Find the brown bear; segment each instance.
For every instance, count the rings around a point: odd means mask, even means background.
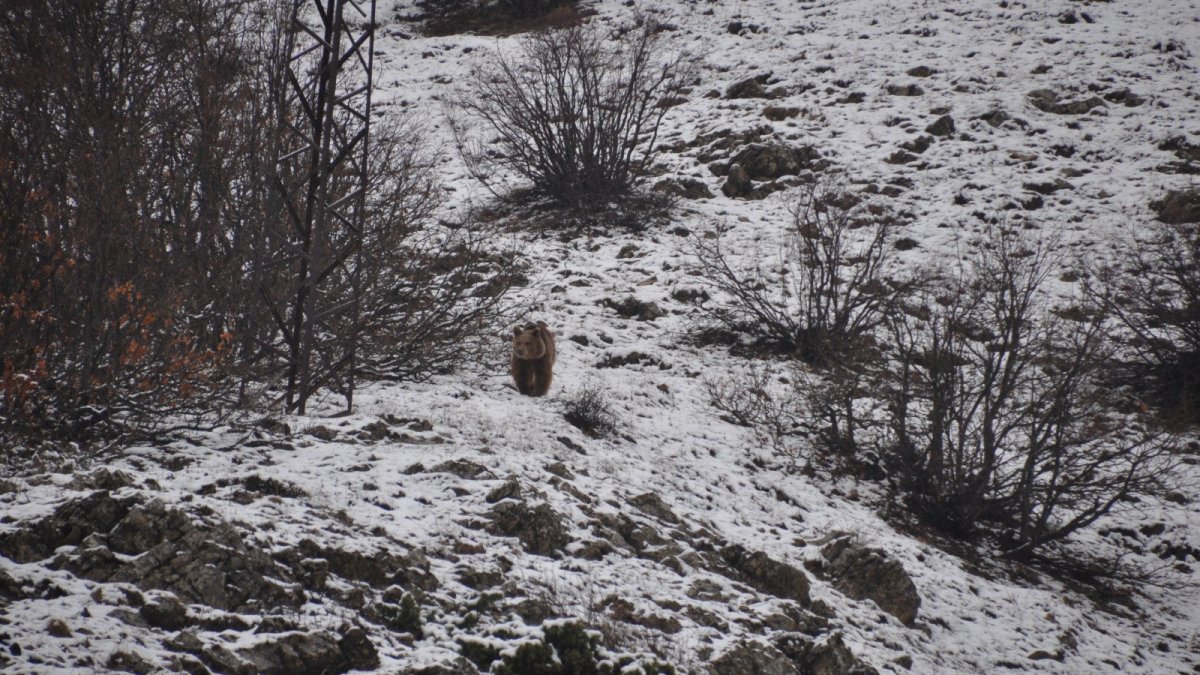
[[[546,323],[540,322],[514,327],[514,332],[511,362],[511,373],[518,391],[523,395],[542,396],[546,394],[551,385],[556,352],[554,338]]]

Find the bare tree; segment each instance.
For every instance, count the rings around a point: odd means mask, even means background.
[[[940,294],[927,294],[893,322],[893,339],[899,363],[887,387],[893,456],[918,513],[954,533],[969,535],[985,523],[996,530],[1007,556],[1027,557],[1095,522],[1135,494],[1153,495],[1160,492],[1173,471],[1169,437],[1117,412],[1118,399],[1104,377],[1111,364],[1110,318],[1098,307],[1059,309],[1050,304],[1041,286],[1060,260],[1053,245],[1027,240],[1011,230],[992,228],[958,277],[946,279]]]
[[[1167,221],[1150,223],[1143,236],[1132,238],[1120,251],[1115,263],[1098,270],[1090,287],[1094,298],[1103,303],[1125,330],[1123,344],[1127,349],[1126,371],[1145,384],[1147,374],[1154,403],[1167,407],[1171,413],[1194,421],[1200,414],[1200,224],[1175,222],[1184,218],[1170,218],[1171,211],[1165,210]]]
[[[893,222],[888,216],[870,215],[861,199],[830,183],[819,183],[802,187],[790,206],[791,223],[785,234],[780,254],[765,265],[760,259],[747,267],[739,266],[724,250],[720,230],[714,239],[697,238],[693,246],[701,279],[720,293],[713,303],[704,307],[709,317],[729,330],[749,334],[812,363],[824,364],[843,357],[849,352],[867,347],[875,330],[882,325],[898,301],[920,285],[916,277],[902,278],[891,276],[889,268]]]
[[[240,5],[206,0],[176,0],[151,6],[126,0],[47,3],[20,0],[0,8],[0,57],[6,65],[0,77],[0,268],[0,328],[4,369],[2,415],[7,426],[79,437],[101,430],[125,431],[161,425],[163,416],[210,409],[225,377],[239,295],[226,284],[237,277],[243,260],[229,252],[259,212],[254,191],[233,168],[251,151],[249,137],[240,133],[255,123],[255,63],[243,39],[244,23],[256,21]]]
[[[528,181],[536,193],[569,206],[603,202],[630,189],[655,156],[657,134],[666,111],[693,77],[694,69],[684,54],[669,55],[665,39],[653,21],[643,19],[640,26],[614,35],[596,23],[536,32],[521,38],[515,57],[496,51],[477,63],[453,104],[456,109],[481,122],[488,132],[497,137],[495,150],[468,139],[462,126],[457,124],[460,148],[476,176],[492,189],[514,175]]]

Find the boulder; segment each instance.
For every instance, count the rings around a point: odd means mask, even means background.
[[[732,545],[721,550],[720,555],[723,561],[738,574],[735,577],[762,592],[782,598],[794,600],[806,607],[809,603],[809,581],[803,570],[775,560],[760,551],[752,552],[738,545]]]
[[[955,125],[952,117],[947,114],[939,117],[925,129],[926,133],[939,137],[949,137],[953,135],[955,131]]]
[[[814,675],[878,675],[878,670],[860,661],[845,644],[840,633],[835,633],[813,646],[807,657],[805,664],[805,672]]]
[[[1047,89],[1038,89],[1028,93],[1027,97],[1033,106],[1045,112],[1062,115],[1077,115],[1084,114],[1097,107],[1106,107],[1104,100],[1097,96],[1073,101],[1063,101],[1057,92]]]
[[[738,164],[734,164],[729,169],[726,181],[721,188],[722,192],[726,197],[733,198],[745,198],[750,196],[753,191],[753,184],[744,168]]]
[[[1159,220],[1169,224],[1183,224],[1200,222],[1200,189],[1170,190],[1162,199],[1151,202],[1150,206],[1156,213]]]
[[[713,198],[713,194],[706,184],[699,180],[692,178],[667,178],[661,180],[652,187],[654,191],[687,199],[696,200]]]
[[[715,675],[803,675],[801,668],[783,653],[771,645],[755,642],[741,642],[709,664],[709,671]]]
[[[191,623],[188,616],[188,608],[176,596],[169,594],[165,594],[154,597],[139,608],[139,613],[148,625],[167,630],[174,631],[182,629]]]
[[[733,167],[739,165],[744,169],[747,176],[755,180],[773,180],[786,175],[795,175],[805,170],[818,170],[824,166],[818,151],[811,146],[794,146],[782,143],[766,143],[764,144],[752,144],[741,149],[731,159],[730,173],[732,178]]]
[[[857,600],[869,599],[906,625],[911,625],[917,616],[921,600],[911,579],[900,563],[890,558],[884,551],[874,548],[868,548],[854,543],[851,536],[847,535],[835,539],[822,547],[821,552],[826,561],[820,572],[821,576],[830,580],[834,587],[845,595]]]
[[[507,499],[496,503],[489,515],[492,521],[488,529],[494,534],[505,536],[515,536],[521,543],[525,551],[537,555],[550,556],[562,552],[571,539],[562,517],[547,504],[543,503],[532,506],[523,500]]]
[[[99,491],[85,497],[67,502],[61,506],[50,516],[14,532],[0,536],[0,554],[18,563],[27,563],[47,559],[61,546],[77,546],[88,536],[97,533],[106,534],[122,520],[137,501],[136,497],[115,498],[107,491]]]
[[[767,92],[764,86],[770,79],[772,73],[765,73],[748,78],[734,83],[728,86],[725,93],[725,99],[767,98]]]

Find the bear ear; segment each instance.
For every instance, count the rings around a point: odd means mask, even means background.
[[[513,328],[513,332],[514,336],[517,336],[521,334],[522,330],[522,326],[516,326]]]

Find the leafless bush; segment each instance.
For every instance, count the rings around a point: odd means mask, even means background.
[[[874,479],[883,478],[875,449],[866,437],[876,432],[881,423],[874,413],[879,404],[873,388],[877,383],[879,361],[839,362],[819,371],[809,372],[801,366],[793,365],[782,375],[774,374],[766,364],[753,364],[727,376],[707,379],[704,383],[710,404],[722,413],[726,421],[753,429],[760,443],[771,448],[776,457],[786,460],[790,467],[812,472],[822,468],[835,475],[850,475]]]
[[[1041,286],[1059,261],[1052,245],[1027,240],[1000,227],[991,230],[958,277],[946,280],[940,292],[927,294],[893,322],[893,339],[899,362],[886,386],[891,431],[889,444],[896,468],[905,479],[912,505],[920,515],[953,533],[969,535],[985,523],[997,532],[1006,556],[1029,557],[1095,522],[1135,494],[1156,495],[1170,478],[1172,466],[1169,439],[1137,419],[1117,414],[1118,400],[1104,377],[1111,363],[1110,318],[1100,307],[1055,308],[1047,301]]]
[[[564,397],[562,401],[563,413],[565,420],[589,436],[597,438],[609,436],[617,431],[619,422],[605,391],[597,384],[591,383]]]
[[[614,35],[597,23],[536,32],[521,38],[516,56],[495,52],[478,62],[452,106],[478,121],[496,138],[492,149],[467,138],[466,131],[458,124],[460,148],[474,175],[495,191],[514,175],[529,182],[534,193],[568,206],[605,203],[612,197],[627,193],[655,155],[657,133],[670,101],[678,98],[694,71],[689,58],[668,53],[664,35],[653,21],[643,20],[640,26]]]
[[[1116,263],[1100,270],[1090,289],[1126,331],[1123,343],[1132,358],[1127,361],[1125,370],[1143,385],[1149,380],[1150,397],[1154,403],[1165,407],[1170,416],[1194,421],[1200,418],[1200,226],[1195,223],[1156,222],[1148,227],[1148,237],[1135,239],[1121,251]]]
[[[0,430],[74,438],[160,431],[167,425],[198,423],[243,402],[235,385],[268,381],[286,356],[280,335],[289,318],[271,298],[287,298],[295,255],[272,189],[278,72],[287,4],[190,0],[45,3],[21,0],[0,8],[0,246]],[[517,278],[513,260],[493,234],[470,219],[456,227],[437,227],[430,218],[439,193],[430,179],[431,159],[418,142],[420,128],[376,120],[372,127],[371,173],[362,246],[344,247],[345,231],[330,232],[329,249],[350,250],[354,260],[320,281],[332,307],[361,299],[360,310],[320,322],[316,348],[353,338],[361,371],[373,376],[414,378],[445,371],[474,353],[495,324],[505,290]]]
[[[347,341],[354,341],[357,374],[370,379],[423,380],[433,375],[446,373],[487,353],[496,327],[504,323],[506,294],[521,278],[522,261],[502,234],[470,213],[449,226],[436,224],[432,217],[441,193],[433,176],[438,156],[418,140],[425,136],[423,127],[412,119],[390,116],[374,126],[361,253],[325,280],[322,290],[331,306],[358,300],[358,311],[331,318],[316,347],[320,358],[336,358],[347,351]],[[280,360],[266,359],[268,368],[281,368]],[[282,277],[270,283],[286,285],[286,270],[281,270]],[[338,381],[326,385],[340,392]]]
[[[234,343],[235,319],[249,293],[238,283],[246,259],[234,250],[244,244],[249,226],[262,221],[267,129],[271,120],[260,69],[265,60],[253,37],[269,30],[270,17],[243,12],[245,8],[209,0],[178,0],[150,5],[131,1],[46,3],[21,0],[0,7],[0,12],[0,219],[0,362],[0,415],[6,428],[81,438],[99,431],[126,432],[162,424],[164,417],[214,409],[222,396]]]
[[[816,365],[832,363],[848,352],[869,348],[872,335],[905,296],[920,284],[912,278],[900,279],[889,276],[888,266],[893,222],[885,215],[872,215],[860,199],[829,183],[805,187],[791,205],[791,221],[779,256],[766,266],[759,260],[747,269],[737,264],[724,249],[722,231],[713,239],[697,238],[693,247],[701,278],[718,292],[715,302],[705,307],[709,317],[724,328],[749,335]]]
[[[425,12],[426,35],[445,35],[469,32],[480,34],[506,34],[523,32],[547,27],[572,25],[580,18],[576,0],[424,0],[419,4]]]

